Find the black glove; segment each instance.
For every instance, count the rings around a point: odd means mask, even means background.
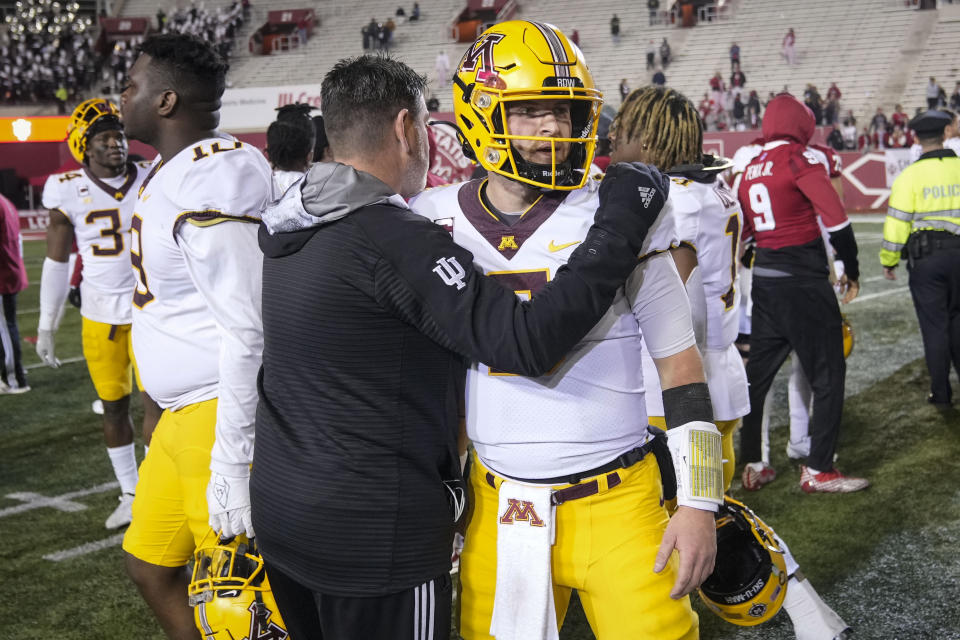
[[[746,268],[752,268],[755,255],[755,246],[752,242],[746,246],[741,257],[741,264]]]
[[[81,306],[81,293],[79,287],[71,287],[68,294],[67,298],[70,303],[75,307],[79,309]]]
[[[639,163],[619,163],[609,166],[600,186],[599,193],[600,203],[595,216],[595,225],[624,236],[638,254],[649,230],[659,215],[666,201],[669,191],[669,178],[650,165]]]

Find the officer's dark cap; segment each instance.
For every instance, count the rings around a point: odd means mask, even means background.
[[[913,118],[908,124],[909,128],[916,132],[917,135],[926,136],[935,136],[943,133],[944,129],[952,122],[953,118],[951,115],[939,110],[928,110]]]

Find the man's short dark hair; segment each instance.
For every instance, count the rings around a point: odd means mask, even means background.
[[[169,84],[169,88],[175,91],[183,102],[188,104],[218,101],[224,92],[226,76],[229,66],[211,44],[193,35],[177,33],[169,33],[149,37],[139,47],[139,52],[150,56],[156,70]]]
[[[363,55],[358,57],[340,60],[326,75],[322,83],[322,106],[327,134],[333,154],[340,154],[379,149],[388,126],[402,109],[408,109],[413,116],[421,114],[420,101],[426,87],[426,79],[402,62],[382,55]]]

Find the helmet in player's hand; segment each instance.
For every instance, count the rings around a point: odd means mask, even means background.
[[[93,124],[102,118],[111,118],[116,124],[116,128],[120,128],[119,123],[120,112],[115,104],[103,98],[94,98],[85,101],[78,105],[71,115],[67,130],[67,142],[73,158],[83,165],[87,149],[88,133]]]
[[[284,640],[288,635],[270,588],[262,560],[253,542],[241,535],[228,542],[219,540],[213,530],[195,551],[192,579],[188,589],[189,604],[194,607],[194,619],[205,640],[236,640],[242,638],[269,638],[273,640]]]
[[[853,350],[855,342],[855,335],[852,326],[845,315],[842,316],[843,348],[844,358],[848,358]]]
[[[741,502],[726,496],[716,516],[717,538],[717,551],[714,571],[700,587],[700,596],[709,609],[728,622],[741,626],[753,626],[769,620],[780,610],[785,597],[788,578],[782,549],[776,540],[773,530]]]
[[[570,190],[585,185],[594,155],[602,94],[595,86],[580,49],[555,27],[545,23],[526,21],[507,21],[490,27],[471,45],[458,64],[453,83],[454,110],[464,154],[482,165],[486,170],[536,187]],[[509,130],[506,111],[512,101],[569,100],[571,104],[571,133],[569,138],[518,135]],[[551,161],[547,164],[530,162],[521,157],[515,143],[520,140],[542,142],[551,146]],[[562,151],[568,145],[569,151],[564,159]]]

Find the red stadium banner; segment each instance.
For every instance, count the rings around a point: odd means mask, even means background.
[[[115,37],[120,37],[145,34],[150,27],[150,19],[141,17],[125,17],[123,18],[101,18],[100,23],[103,30],[108,36]]]

